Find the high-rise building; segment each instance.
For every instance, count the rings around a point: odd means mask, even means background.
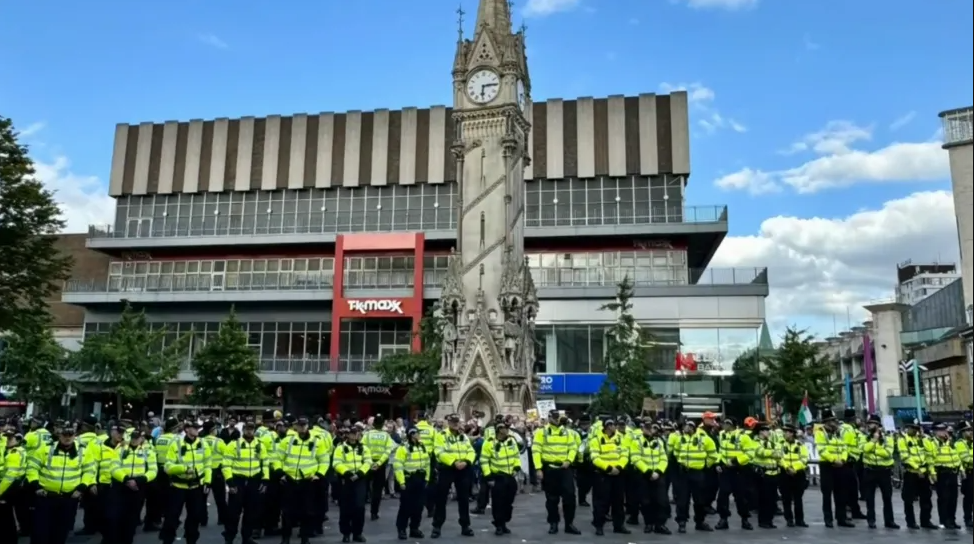
[[[923,264],[915,263],[909,260],[897,266],[896,302],[900,304],[913,305],[933,294],[945,286],[950,284],[961,277],[956,265],[952,263],[948,264],[935,263]]]
[[[532,93],[525,31],[513,31],[507,0],[480,0],[474,36],[467,40],[461,31],[452,59],[444,52],[444,81],[453,91],[453,106],[117,125],[109,188],[117,202],[113,226],[91,228],[87,245],[113,257],[106,277],[96,282],[71,282],[62,299],[85,308],[85,335],[106,332],[118,318],[123,299],[145,310],[150,322],[177,332],[195,330],[192,350],[207,341],[233,306],[261,360],[262,375],[288,411],[368,414],[400,410],[405,387],[382,386],[370,366],[387,354],[420,348],[412,329],[437,300],[443,302],[439,316],[452,320],[441,373],[441,411],[520,412],[539,395],[555,397],[561,406],[585,402],[603,382],[605,330],[616,316],[599,308],[615,296],[617,283],[627,277],[635,283],[634,317],[657,338],[657,372],[650,380],[657,392],[677,398],[718,398],[727,388],[734,359],[759,345],[768,290],[766,269],[709,269],[709,262],[728,229],[727,208],[720,205],[692,206],[684,200],[690,171],[690,129],[687,94],[537,99]],[[166,394],[166,403],[179,403],[194,378],[188,366]],[[676,351],[694,354],[698,370],[689,375],[675,372]]]

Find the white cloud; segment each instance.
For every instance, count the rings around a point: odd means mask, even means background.
[[[46,128],[46,123],[42,122],[36,122],[29,125],[25,128],[19,131],[18,136],[20,138],[29,138],[36,135]]]
[[[725,239],[712,261],[712,267],[768,267],[771,290],[767,303],[768,318],[778,326],[793,324],[804,326],[836,316],[845,324],[847,312],[856,323],[864,318],[863,305],[872,300],[893,295],[896,264],[904,260],[949,262],[957,259],[958,248],[953,196],[948,190],[916,193],[883,204],[879,209],[862,210],[846,217],[834,218],[805,218],[778,216],[764,220],[757,234],[752,236],[732,236]]]
[[[695,115],[700,117],[697,121],[698,125],[708,134],[712,134],[722,129],[728,129],[738,133],[743,133],[747,131],[747,127],[742,123],[734,119],[723,116],[715,105],[716,95],[713,90],[700,83],[682,83],[678,84],[664,83],[660,85],[660,93],[671,93],[675,91],[686,91],[688,95],[688,102],[695,111]]]
[[[912,122],[915,118],[917,114],[915,111],[910,111],[892,122],[889,127],[889,130],[894,131],[898,130],[904,127]]]
[[[524,10],[525,16],[533,16],[540,17],[550,15],[555,13],[573,10],[579,6],[581,2],[580,0],[528,0]]]
[[[109,224],[114,216],[115,200],[109,196],[106,188],[97,177],[78,175],[71,171],[68,159],[64,157],[57,157],[52,164],[35,160],[36,177],[43,182],[46,188],[55,192],[55,199],[61,208],[63,218],[66,222],[65,233],[86,232],[90,224]]]
[[[722,177],[715,181],[715,185],[721,189],[730,191],[731,190],[746,191],[753,195],[757,195],[780,192],[781,188],[775,181],[773,177],[766,173],[746,168],[737,172]]]
[[[206,33],[198,35],[198,40],[204,44],[219,49],[229,49],[229,44],[223,40],[219,37],[213,34]]]
[[[782,152],[786,154],[809,152],[818,156],[800,165],[783,170],[771,171],[749,168],[714,181],[717,186],[726,190],[746,190],[750,192],[767,192],[767,185],[788,186],[800,194],[807,194],[864,183],[887,183],[941,181],[949,178],[949,167],[947,155],[942,149],[939,140],[916,143],[893,143],[877,150],[869,151],[855,148],[854,144],[870,140],[873,131],[846,121],[833,121],[820,131],[807,135]],[[754,187],[764,187],[760,191]]]
[[[759,0],[674,0],[685,2],[690,8],[697,9],[722,9],[732,11],[754,8],[759,4]]]

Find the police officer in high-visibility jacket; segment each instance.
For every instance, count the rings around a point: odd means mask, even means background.
[[[971,422],[964,421],[956,428],[960,435],[960,439],[956,443],[956,448],[959,454],[963,471],[963,478],[961,488],[963,496],[963,512],[966,528],[974,528],[974,520],[972,520],[972,468],[974,468],[974,459],[972,459],[972,435],[974,432]]]
[[[227,544],[232,543],[239,532],[244,544],[252,543],[255,532],[259,530],[262,511],[261,499],[266,490],[266,485],[270,478],[270,452],[255,435],[256,427],[253,421],[246,421],[243,426],[242,436],[224,446],[221,469],[223,478],[228,488],[228,506],[224,524],[223,536]],[[241,516],[243,523],[241,527]]]
[[[420,431],[414,427],[407,431],[407,440],[395,450],[393,466],[395,478],[401,489],[396,524],[399,539],[404,541],[408,538],[421,539],[425,537],[424,533],[419,529],[429,481],[431,477],[431,460],[430,453],[420,439]]]
[[[431,471],[425,504],[428,517],[432,518],[435,506],[437,491],[436,487],[438,466],[435,458],[434,449],[436,437],[439,432],[430,422],[428,414],[423,413],[418,416],[420,420],[416,425],[420,440],[431,456]]]
[[[117,447],[114,465],[109,474],[114,483],[108,492],[107,503],[107,514],[106,541],[121,544],[132,544],[141,519],[142,510],[150,483],[157,477],[159,467],[154,448],[144,433],[136,431],[131,434],[127,443],[122,444]]]
[[[751,454],[752,463],[756,474],[758,526],[763,529],[775,529],[774,520],[776,512],[780,466],[782,454],[779,448],[779,441],[773,438],[770,426],[762,423],[757,425],[755,429],[756,434],[755,447]]]
[[[901,495],[906,524],[909,529],[919,529],[923,527],[934,531],[938,526],[932,524],[932,496],[929,465],[920,425],[916,420],[905,426],[903,432],[897,441],[897,451],[903,471]],[[920,516],[920,524],[917,523],[914,502],[919,502]]]
[[[339,499],[339,528],[344,542],[366,542],[363,535],[368,478],[373,472],[373,455],[362,442],[363,425],[357,424],[352,426],[346,435],[344,443],[335,448],[332,464],[333,470],[342,483]]]
[[[176,538],[176,531],[179,525],[182,512],[186,512],[184,523],[184,539],[187,544],[196,544],[200,536],[199,528],[202,520],[203,511],[207,506],[208,488],[212,480],[211,459],[212,453],[199,436],[200,426],[196,421],[187,421],[184,425],[184,436],[172,442],[167,452],[164,463],[164,469],[170,481],[164,520],[159,536],[163,544],[173,544]]]
[[[314,482],[316,499],[315,516],[315,534],[319,536],[324,533],[324,524],[328,519],[327,513],[329,508],[329,485],[333,475],[329,474],[327,476]],[[328,451],[333,451],[334,441],[333,437],[329,429],[330,425],[329,420],[321,416],[317,416],[309,433],[321,442]]]
[[[668,466],[668,454],[665,441],[660,435],[660,426],[647,419],[643,421],[640,435],[630,440],[629,447],[629,464],[637,469],[640,482],[640,500],[639,507],[644,523],[644,533],[648,534],[653,533],[663,535],[672,534],[666,525],[670,515],[670,507],[666,490],[665,477]]]
[[[749,501],[753,477],[749,452],[755,449],[750,433],[738,428],[735,419],[727,418],[722,423],[723,428],[719,433],[718,445],[722,469],[718,475],[718,491],[716,499],[716,510],[720,518],[714,529],[719,530],[729,530],[730,506],[730,498],[733,496],[737,514],[741,519],[741,529],[746,530],[753,530],[750,520],[751,513]]]
[[[44,421],[36,416],[30,419],[29,426],[29,430],[24,437],[24,447],[28,453],[32,453],[41,447],[53,443],[53,437],[48,429],[44,425]]]
[[[75,440],[75,433],[73,428],[66,426],[59,431],[58,439],[55,443],[38,446],[28,457],[26,472],[26,480],[36,496],[34,523],[31,536],[33,542],[48,544],[64,544],[72,527],[78,501],[88,487],[95,482],[96,471],[93,461],[81,452]]]
[[[958,474],[961,468],[960,456],[950,436],[946,425],[940,423],[933,428],[935,436],[933,451],[930,458],[934,471],[934,484],[937,498],[936,502],[940,525],[947,529],[955,530],[961,528],[956,522],[956,513],[958,498]]]
[[[865,499],[867,511],[866,515],[869,528],[876,529],[875,495],[877,488],[882,496],[884,524],[887,529],[900,529],[899,525],[895,524],[892,493],[892,471],[894,463],[895,443],[894,438],[885,436],[882,425],[882,419],[877,415],[873,414],[868,417],[867,422],[869,434],[868,440],[863,447],[863,454],[861,459],[864,467],[862,480],[860,484]]]
[[[797,428],[786,424],[782,429],[784,438],[780,446],[782,456],[780,462],[781,473],[779,477],[779,485],[781,493],[783,515],[788,527],[809,527],[805,521],[803,498],[804,492],[808,485],[807,469],[809,460],[809,452],[807,446],[797,440]]]
[[[549,527],[548,534],[558,534],[560,518],[559,511],[560,501],[564,517],[564,530],[566,534],[582,534],[574,524],[576,509],[576,499],[574,477],[571,468],[578,454],[577,436],[566,428],[567,419],[555,409],[548,413],[548,424],[536,430],[533,437],[532,454],[537,479],[542,483]],[[600,432],[592,432],[592,437],[600,436]]]
[[[97,534],[100,529],[97,513],[103,511],[103,508],[96,504],[99,498],[96,494],[86,493],[81,499],[81,506],[83,510],[83,528],[75,533],[76,536],[89,536]],[[92,416],[88,416],[81,421],[79,431],[76,440],[83,451],[90,445],[98,442],[98,436],[95,431],[97,423],[97,419]]]
[[[593,525],[598,536],[604,535],[604,526],[611,513],[613,532],[619,534],[629,534],[630,532],[625,526],[625,487],[624,472],[629,463],[629,442],[624,433],[616,430],[616,422],[610,419],[603,423],[603,432],[589,440],[588,448],[595,471],[595,483],[593,497]]]
[[[843,491],[846,495],[846,506],[851,512],[853,520],[863,520],[867,518],[863,513],[859,501],[861,494],[860,489],[861,483],[857,469],[862,465],[862,451],[865,444],[865,436],[856,426],[856,410],[846,409],[844,413],[845,422],[840,424],[839,433],[846,447],[847,460],[841,467],[832,469],[839,471],[845,484]]]
[[[458,508],[458,519],[462,536],[474,536],[471,526],[469,498],[472,481],[472,465],[477,455],[469,439],[460,427],[460,416],[455,413],[447,417],[448,429],[442,433],[438,433],[435,437],[434,452],[437,464],[438,479],[431,537],[438,539],[446,519],[446,509],[451,487],[455,488]]]
[[[673,476],[673,492],[676,503],[676,518],[679,533],[684,533],[691,518],[690,509],[691,499],[693,506],[693,520],[696,530],[710,533],[713,529],[706,521],[708,502],[705,472],[707,468],[719,462],[719,456],[714,440],[692,420],[686,420],[680,434],[674,441],[673,455],[679,469]]]
[[[110,512],[109,497],[113,481],[112,472],[118,460],[117,448],[125,444],[123,435],[124,431],[121,427],[115,426],[110,428],[107,439],[89,441],[87,447],[82,447],[79,441],[79,447],[85,451],[85,457],[90,459],[95,469],[94,481],[89,485],[84,497],[85,503],[85,520],[87,524],[90,517],[93,528],[109,541],[114,534],[108,516]]]
[[[210,420],[203,423],[201,437],[211,453],[211,462],[212,480],[210,488],[217,512],[217,525],[223,525],[226,517],[227,504],[226,489],[226,483],[223,477],[222,466],[223,449],[224,443],[218,435],[220,429],[215,421]],[[201,526],[207,526],[209,519],[208,508],[203,514]]]
[[[495,430],[494,437],[484,441],[482,445],[480,461],[484,484],[490,488],[493,520],[496,535],[500,536],[511,533],[508,527],[513,515],[513,508],[518,488],[516,476],[521,470],[520,451],[519,443],[511,435],[506,423],[498,422],[494,426]]]
[[[23,438],[12,429],[4,429],[2,440],[4,447],[0,469],[0,529],[0,544],[16,544],[18,539],[17,525],[18,505],[22,503],[23,491],[23,481],[26,475],[27,461],[27,455],[21,444]]]
[[[855,525],[849,521],[847,500],[850,495],[845,487],[856,484],[848,474],[852,471],[848,466],[849,458],[848,445],[840,431],[838,422],[833,412],[828,409],[823,409],[820,415],[822,426],[814,431],[814,440],[819,457],[820,479],[823,519],[827,528],[833,528],[837,522],[839,527],[853,528]]]
[[[144,521],[144,531],[149,532],[158,531],[161,526],[169,489],[169,478],[164,469],[164,465],[170,447],[178,438],[180,423],[176,418],[169,418],[164,421],[161,434],[153,441],[157,461],[160,465],[157,469],[157,477],[149,486],[147,491]]]
[[[379,519],[379,511],[386,481],[387,468],[389,459],[396,445],[389,433],[384,430],[385,419],[381,415],[377,415],[373,418],[372,429],[365,431],[361,441],[371,454],[373,463],[369,475],[370,516],[373,521]]]
[[[283,431],[284,437],[277,443],[274,469],[281,474],[281,498],[283,515],[282,544],[289,544],[294,528],[298,529],[301,544],[307,544],[315,534],[315,482],[326,476],[330,466],[331,453],[323,441],[313,436],[309,429],[309,420],[305,417],[294,419],[293,434]]]

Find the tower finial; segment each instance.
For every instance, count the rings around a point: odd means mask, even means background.
[[[494,32],[509,33],[512,27],[512,20],[513,2],[509,0],[479,0],[476,25],[476,31],[479,32],[481,28],[485,26]]]
[[[456,11],[457,16],[458,32],[458,41],[461,42],[463,41],[463,37],[464,31],[463,32],[464,17],[466,13],[463,8],[461,3]]]

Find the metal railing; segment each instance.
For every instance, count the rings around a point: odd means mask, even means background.
[[[456,218],[443,217],[430,221],[407,221],[398,219],[387,224],[379,220],[363,220],[361,224],[339,226],[336,222],[311,224],[299,221],[289,225],[254,225],[246,227],[237,225],[217,226],[191,226],[185,222],[162,218],[130,218],[127,227],[119,230],[110,225],[89,225],[88,237],[92,239],[123,239],[252,236],[275,236],[291,234],[316,234],[333,235],[349,233],[423,231],[456,230]],[[554,207],[542,206],[539,214],[531,213],[525,218],[526,226],[534,228],[555,227],[619,226],[690,223],[695,224],[727,222],[727,205],[653,207],[647,215],[627,214],[628,209],[619,209],[617,213],[611,213],[612,203],[607,203],[603,205],[609,213],[589,215],[572,215],[569,211]],[[241,223],[239,216],[231,216],[231,223]]]
[[[310,291],[331,290],[334,286],[334,276],[333,272],[321,273],[289,273],[267,273],[176,275],[122,276],[108,280],[68,280],[63,287],[62,293],[182,293],[236,291]],[[214,280],[218,275],[221,280]]]
[[[613,268],[581,269],[537,268],[532,270],[532,275],[538,287],[578,287],[615,286],[627,278],[636,286],[674,286],[697,285],[746,285],[751,284],[768,285],[767,268],[691,269],[664,269],[656,270],[633,267],[631,268]]]
[[[377,356],[366,356],[362,357],[344,357],[340,358],[338,366],[339,372],[349,372],[358,373],[371,372],[374,364],[378,362],[381,358]]]

